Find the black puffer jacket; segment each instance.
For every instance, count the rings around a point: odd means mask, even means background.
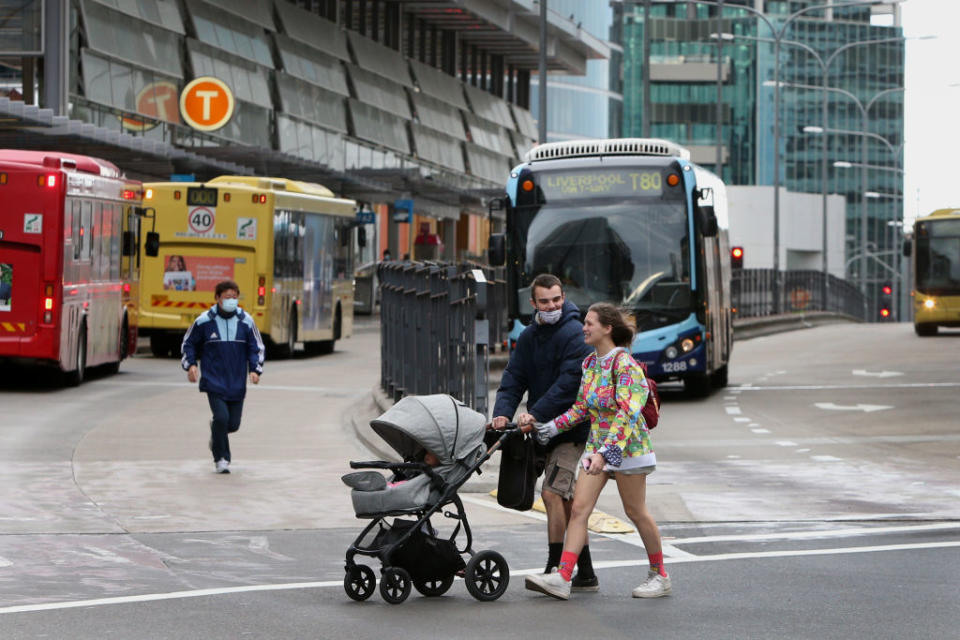
[[[561,318],[555,325],[539,324],[535,320],[521,333],[502,376],[492,416],[505,416],[512,419],[524,393],[528,392],[527,409],[539,422],[547,422],[570,408],[575,402],[581,380],[582,362],[594,350],[584,343],[578,306],[565,300]],[[548,449],[562,442],[585,442],[589,433],[589,421],[551,439]]]

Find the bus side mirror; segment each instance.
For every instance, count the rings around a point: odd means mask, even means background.
[[[364,227],[360,226],[357,231],[357,238],[358,246],[362,248],[366,247],[367,243],[366,231]]]
[[[910,257],[912,253],[912,240],[906,239],[903,244],[903,249],[902,249],[904,257]]]
[[[149,257],[157,257],[159,253],[160,243],[160,238],[159,233],[151,231],[152,232],[147,232],[144,247],[145,254]]]
[[[491,234],[489,240],[488,257],[488,261],[491,266],[503,266],[506,259],[506,250],[505,245],[506,239],[505,234]]]
[[[136,255],[136,236],[134,232],[128,230],[123,232],[122,237],[122,256],[127,257]]]
[[[697,211],[699,218],[699,226],[704,237],[715,237],[718,232],[718,222],[713,205],[697,205]]]

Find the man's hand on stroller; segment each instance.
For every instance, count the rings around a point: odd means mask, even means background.
[[[502,430],[506,427],[509,422],[508,418],[504,416],[498,416],[493,418],[490,425],[492,429],[497,431]]]
[[[531,413],[521,413],[518,417],[516,422],[522,433],[528,433],[534,430],[537,420]]]

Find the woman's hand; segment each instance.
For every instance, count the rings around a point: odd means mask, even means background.
[[[603,467],[605,466],[606,462],[602,454],[598,453],[594,453],[588,458],[589,462],[589,466],[584,471],[589,475],[599,475],[603,473]]]

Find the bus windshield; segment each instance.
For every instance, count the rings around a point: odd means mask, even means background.
[[[917,291],[930,295],[953,295],[960,294],[960,220],[918,223],[917,243],[916,274]]]
[[[688,223],[684,201],[646,202],[638,206],[635,198],[589,204],[557,201],[541,207],[531,222],[527,235],[524,272],[532,277],[540,273],[552,273],[561,278],[567,297],[583,310],[596,301],[614,302],[629,309],[665,312],[688,312],[691,307]],[[516,293],[521,306],[530,297],[529,282]]]

